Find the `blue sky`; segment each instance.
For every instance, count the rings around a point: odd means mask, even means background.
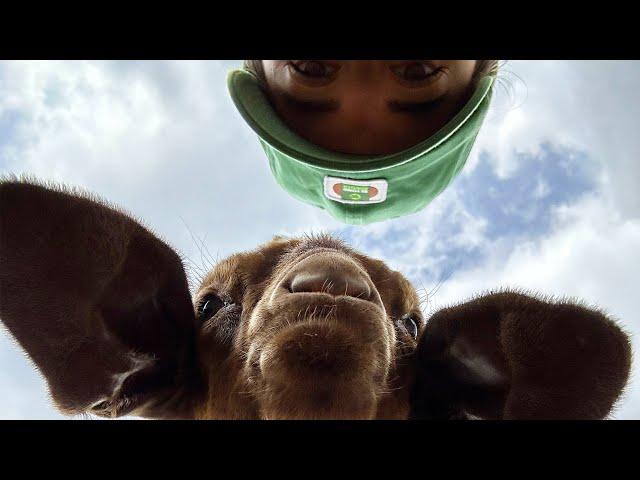
[[[579,298],[612,314],[632,335],[636,352],[640,346],[640,306],[636,298],[640,260],[640,135],[640,92],[640,62],[512,61],[503,66],[492,106],[465,170],[443,194],[423,211],[397,220],[360,227],[342,226],[320,210],[294,201],[275,184],[254,134],[243,123],[226,94],[225,73],[242,62],[18,62],[0,62],[0,173],[25,173],[86,188],[127,209],[186,256],[197,267],[204,263],[191,233],[203,241],[214,258],[251,248],[277,234],[293,235],[315,231],[332,231],[368,254],[382,258],[432,295],[425,306],[426,313],[493,288],[515,287],[543,294]],[[0,418],[62,418],[49,403],[45,383],[7,333],[0,331]],[[613,418],[640,418],[640,381],[635,375]],[[256,186],[249,192],[234,188],[238,181]]]

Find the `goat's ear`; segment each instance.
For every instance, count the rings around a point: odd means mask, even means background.
[[[415,354],[416,380],[411,393],[411,418],[420,418],[555,419],[599,419],[607,416],[621,393],[628,379],[631,361],[631,348],[627,336],[602,313],[568,302],[552,303],[517,293],[503,292],[485,296],[457,306],[440,310],[429,319]]]
[[[19,181],[0,179],[0,318],[46,378],[53,399],[60,410],[67,414],[91,413],[109,417],[130,414],[151,417],[190,417],[199,386],[195,345],[196,322],[186,278],[180,258],[172,249],[125,214],[86,197]]]

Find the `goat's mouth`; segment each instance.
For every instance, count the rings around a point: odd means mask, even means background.
[[[262,322],[266,327],[251,345],[247,362],[254,387],[266,418],[371,418],[381,391],[384,387],[391,362],[391,349],[394,339],[386,327],[384,311],[373,302],[345,296],[333,297],[327,294],[284,295],[271,309],[263,312]]]

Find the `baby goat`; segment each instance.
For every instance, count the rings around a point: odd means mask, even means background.
[[[91,413],[109,417],[132,415],[155,418],[302,419],[467,419],[596,419],[606,417],[626,384],[632,354],[627,336],[603,313],[569,302],[551,302],[514,292],[492,293],[440,311],[424,321],[415,290],[401,274],[329,236],[295,239],[276,238],[255,250],[233,255],[214,266],[191,299],[181,259],[170,247],[123,213],[85,195],[10,179],[0,181],[0,318],[44,375],[58,409],[67,414]]]

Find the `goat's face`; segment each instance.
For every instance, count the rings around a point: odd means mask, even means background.
[[[408,409],[406,386],[410,374],[403,359],[415,349],[418,331],[423,324],[417,295],[407,280],[382,262],[357,253],[333,237],[322,236],[303,239],[276,239],[252,252],[236,254],[218,264],[205,278],[195,297],[196,313],[202,324],[199,336],[200,362],[209,379],[209,399],[201,416],[281,418],[373,418],[377,416],[406,418]]]

